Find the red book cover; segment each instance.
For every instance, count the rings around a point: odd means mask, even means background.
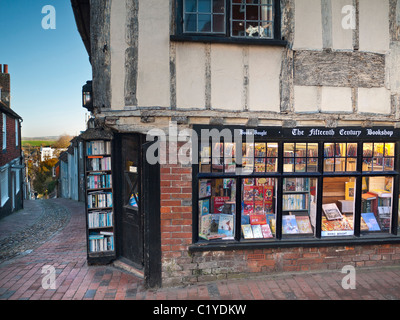
[[[227,200],[228,202],[230,198],[228,197],[215,197],[214,200],[214,213],[221,213],[224,205]]]
[[[250,224],[253,225],[261,225],[266,224],[266,215],[264,214],[252,214],[254,215],[250,215]]]

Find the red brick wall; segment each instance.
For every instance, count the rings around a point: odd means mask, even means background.
[[[16,140],[15,133],[15,119],[7,115],[6,125],[7,124],[6,132],[7,146],[5,154],[2,149],[3,147],[2,143],[3,141],[3,115],[0,111],[0,166],[4,165],[12,160],[21,156],[21,152],[20,127],[19,130],[19,142],[18,147],[16,147],[15,138]]]
[[[162,280],[164,286],[238,277],[244,277],[255,274],[286,272],[294,272],[324,270],[336,270],[340,272],[343,266],[350,265],[357,267],[371,267],[392,265],[400,263],[400,245],[369,245],[318,247],[270,248],[255,250],[236,250],[199,252],[189,253],[188,248],[192,242],[192,171],[190,166],[163,164],[161,168],[161,232],[162,266]]]

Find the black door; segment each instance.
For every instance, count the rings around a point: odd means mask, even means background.
[[[141,185],[141,136],[138,134],[130,134],[128,135],[120,135],[116,145],[119,161],[116,172],[119,173],[117,199],[118,213],[119,217],[117,217],[118,225],[118,238],[119,256],[123,258],[139,269],[143,269],[144,263],[143,247],[144,243],[143,232],[143,212],[141,207],[140,200],[142,190]]]

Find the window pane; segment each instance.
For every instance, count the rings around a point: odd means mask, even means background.
[[[242,239],[269,239],[275,237],[275,217],[276,199],[276,179],[270,178],[249,178],[247,179],[243,179],[242,186],[242,210],[241,223]]]
[[[336,177],[334,178],[324,178],[323,183],[323,194],[322,209],[323,213],[322,218],[322,225],[321,234],[323,237],[336,236],[346,236],[354,234],[354,216],[355,194],[355,177]]]
[[[235,21],[233,22],[232,23],[232,36],[238,36],[240,37],[245,36],[245,27],[244,22],[240,21]]]
[[[185,15],[185,19],[184,26],[185,32],[196,32],[197,30],[197,15],[195,14],[187,14]]]
[[[278,163],[277,158],[267,158],[266,163],[266,171],[269,172],[277,172],[278,170],[277,165]]]
[[[245,12],[246,11],[242,10],[242,6],[241,4],[237,5],[233,4],[232,7],[232,19],[237,20],[245,20]]]
[[[225,11],[225,1],[223,0],[213,0],[213,13],[224,13]]]
[[[395,145],[394,143],[386,143],[385,146],[385,152],[384,156],[387,157],[394,157],[394,153]]]
[[[309,235],[310,236],[314,235],[315,229],[316,205],[316,196],[317,178],[285,178],[283,182],[282,209],[282,233],[283,237],[288,237]]]
[[[235,234],[236,202],[236,183],[235,179],[200,179],[199,184],[199,238],[207,240],[220,239],[225,240],[234,239]]]
[[[216,33],[224,33],[225,31],[225,16],[220,14],[218,15],[213,15],[213,29],[212,31]]]
[[[198,26],[199,32],[211,32],[211,14],[199,14],[198,17]]]
[[[185,0],[185,6],[184,8],[185,12],[197,12],[197,0]]]
[[[212,11],[212,0],[198,0],[198,12],[205,13],[211,13]]]
[[[265,172],[266,168],[265,165],[265,158],[255,158],[255,172]]]
[[[392,199],[393,177],[383,177],[365,177],[363,181],[361,212],[362,219],[361,224],[361,233],[390,232],[392,209]]]

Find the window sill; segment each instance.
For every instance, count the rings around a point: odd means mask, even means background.
[[[285,40],[267,39],[255,39],[244,38],[224,37],[196,35],[170,35],[170,41],[179,42],[193,42],[214,43],[237,44],[251,45],[272,46],[280,46],[284,47],[289,43]]]
[[[300,247],[316,247],[339,246],[371,245],[376,244],[378,245],[396,243],[400,243],[400,237],[393,235],[387,235],[384,237],[372,236],[354,237],[340,237],[315,240],[317,239],[284,239],[277,241],[263,241],[263,242],[254,240],[236,241],[235,240],[229,241],[199,242],[189,246],[189,252],[221,251],[240,250],[250,250],[267,248]]]

